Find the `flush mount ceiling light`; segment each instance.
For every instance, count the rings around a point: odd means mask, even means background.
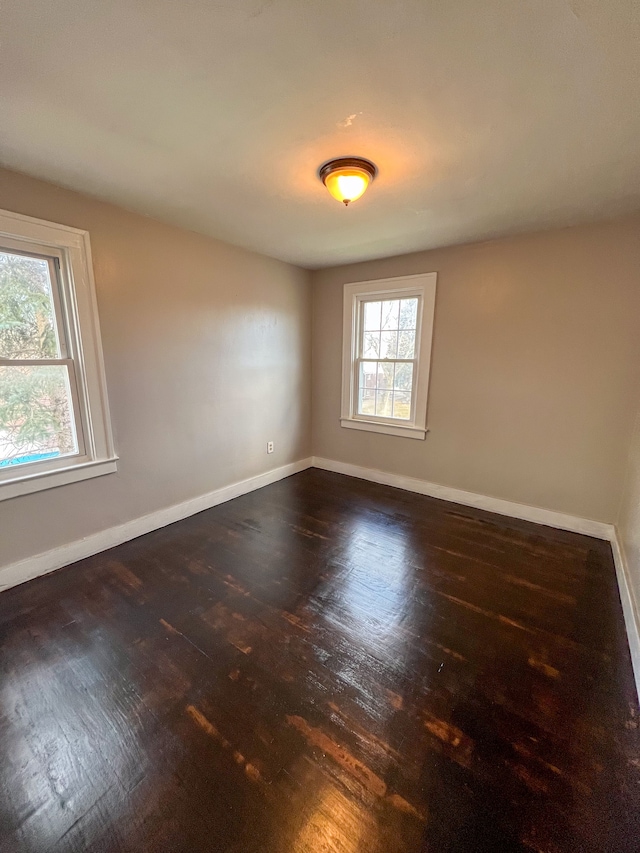
[[[318,173],[320,178],[331,195],[337,200],[347,205],[362,196],[377,174],[377,167],[371,162],[362,158],[341,158],[330,160],[321,166]]]

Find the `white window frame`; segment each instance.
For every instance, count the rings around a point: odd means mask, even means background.
[[[110,421],[89,236],[87,231],[41,220],[0,209],[0,249],[21,251],[49,258],[57,323],[64,328],[67,347],[60,359],[47,359],[47,363],[68,363],[76,381],[72,393],[74,406],[77,413],[78,454],[0,468],[0,500],[7,499],[115,472],[118,458],[115,453]],[[0,358],[0,366],[16,364],[10,359]]]
[[[425,439],[427,431],[427,409],[437,276],[436,272],[364,282],[344,284],[343,327],[343,364],[341,417],[341,427],[417,439]],[[418,297],[418,311],[412,395],[412,416],[410,420],[358,414],[359,372],[359,342],[362,336],[363,303],[370,300],[398,299]]]

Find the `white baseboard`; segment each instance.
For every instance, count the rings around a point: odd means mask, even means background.
[[[314,456],[312,466],[322,469],[402,489],[408,491],[499,514],[561,529],[580,533],[610,541],[614,534],[614,525],[602,522],[595,521],[550,510],[487,496],[437,484],[411,477],[398,475]]]
[[[640,701],[640,609],[635,595],[627,560],[620,540],[616,530],[611,542],[619,590],[629,645],[637,692]]]
[[[311,467],[311,457],[288,464],[248,479],[221,488],[197,497],[151,513],[62,546],[0,568],[0,591],[4,590],[120,544],[157,529],[280,480]]]

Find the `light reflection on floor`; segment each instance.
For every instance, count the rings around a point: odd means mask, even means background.
[[[359,853],[361,843],[367,835],[372,822],[371,818],[365,810],[342,793],[334,786],[328,783],[308,800],[301,815],[302,823],[296,834],[291,853],[319,853],[319,851],[331,851],[331,853]]]
[[[335,570],[323,614],[325,619],[335,621],[350,638],[368,650],[390,652],[403,646],[401,631],[413,599],[414,573],[411,563],[412,553],[405,528],[390,526],[388,518],[382,519],[369,515],[353,517],[343,553],[338,556],[339,563],[345,567],[343,571]]]
[[[117,711],[117,704],[110,692],[110,682],[99,668],[94,667],[89,656],[81,655],[61,662],[58,658],[46,663],[25,662],[24,666],[5,675],[0,690],[0,720],[6,707],[17,713],[22,706],[28,719],[27,709],[40,708],[37,728],[25,728],[20,739],[15,739],[11,763],[19,767],[12,795],[13,805],[31,814],[21,826],[22,838],[28,849],[37,849],[42,842],[44,825],[46,838],[58,839],[104,795],[112,784],[100,768],[107,765],[115,775],[125,775],[124,766],[127,760],[122,741],[122,733],[112,726],[100,724],[112,708]],[[95,691],[78,691],[73,672],[78,666],[84,678],[94,682]]]

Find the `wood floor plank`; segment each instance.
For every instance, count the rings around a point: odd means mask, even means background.
[[[229,853],[634,853],[640,849],[640,720],[611,552],[608,543],[312,469],[1,594],[0,600],[0,853],[219,851]]]

